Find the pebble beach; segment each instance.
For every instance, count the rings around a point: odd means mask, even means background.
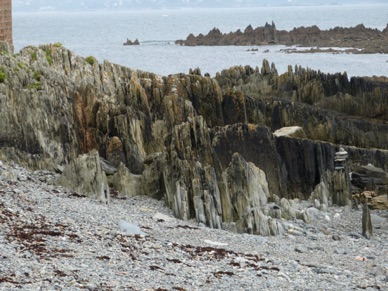
[[[388,211],[372,211],[373,236],[369,241],[361,235],[361,207],[354,209],[347,207],[330,207],[325,211],[318,210],[307,202],[303,202],[311,215],[311,224],[298,220],[289,221],[285,235],[266,237],[254,235],[233,233],[226,230],[211,229],[194,221],[183,221],[175,218],[163,202],[143,196],[127,197],[113,196],[109,205],[64,188],[53,185],[58,174],[46,171],[30,171],[18,165],[0,161],[0,290],[388,290]]]

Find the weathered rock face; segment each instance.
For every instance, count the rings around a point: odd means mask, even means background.
[[[118,168],[116,173],[112,176],[108,177],[109,184],[117,191],[118,191],[121,196],[131,197],[139,195],[143,195],[142,189],[141,176],[139,175],[133,175],[123,163],[121,163]]]
[[[386,123],[388,119],[388,82],[376,81],[370,79],[354,78],[348,79],[346,74],[328,75],[295,67],[295,74],[290,66],[288,73],[278,75],[273,64],[272,68],[264,59],[262,70],[245,67],[235,67],[217,74],[216,78],[221,87],[226,89],[226,97],[223,102],[224,110],[224,119],[226,124],[232,124],[238,122],[246,122],[266,125],[274,131],[283,127],[294,126],[301,126],[309,139],[327,141],[332,143],[349,145],[366,148],[373,148],[387,149],[388,139],[388,127]],[[233,93],[230,88],[235,88]],[[277,96],[276,100],[271,96]],[[345,119],[343,113],[347,115]]]
[[[62,47],[50,45],[38,48],[30,47],[22,50],[18,56],[3,56],[0,66],[6,77],[0,84],[0,157],[34,168],[56,169],[57,165],[67,165],[62,179],[75,180],[64,185],[76,189],[81,170],[89,173],[81,182],[92,184],[91,176],[96,177],[101,185],[106,185],[105,171],[111,185],[122,195],[144,194],[159,199],[164,199],[179,219],[194,219],[213,228],[231,227],[237,231],[261,234],[278,234],[284,231],[280,218],[309,220],[308,215],[289,201],[294,198],[308,199],[314,191],[315,200],[327,206],[331,204],[346,204],[350,194],[346,187],[338,189],[338,183],[349,184],[346,172],[335,178],[334,157],[340,143],[349,154],[349,170],[360,164],[371,163],[384,170],[388,169],[387,99],[385,82],[358,78],[347,83],[347,78],[298,69],[279,76],[274,65],[264,62],[260,71],[247,67],[224,71],[215,78],[202,77],[198,69],[187,75],[182,74],[166,77],[133,70],[108,63],[88,62]],[[305,134],[296,136],[275,136],[272,132],[285,126],[300,126]],[[355,118],[348,116],[346,104],[340,97],[346,95],[353,101]],[[94,187],[89,195],[104,198],[99,186]],[[373,103],[381,103],[382,107],[372,110]],[[96,164],[93,171],[83,165]],[[375,98],[373,102],[363,102],[370,97]],[[91,152],[89,159],[82,155]],[[325,101],[331,99],[330,107]]]
[[[382,210],[388,210],[388,195],[386,194],[384,195],[377,196],[373,198],[372,198],[368,205],[371,209]]]
[[[351,175],[352,183],[355,188],[355,192],[361,192],[365,190],[370,190],[374,191],[378,194],[384,194],[388,192],[388,173],[383,170],[382,168],[378,168],[370,164],[361,166],[355,168]]]
[[[269,195],[269,191],[266,177],[264,172],[252,163],[248,163],[242,158],[240,154],[236,153],[232,156],[231,162],[224,174],[229,195],[228,200],[233,211],[232,212],[231,221],[236,222],[238,232],[260,233],[260,226],[263,223],[257,222],[263,217],[260,217],[261,207],[265,206],[267,203]]]
[[[276,44],[293,45],[312,46],[327,47],[331,46],[336,47],[352,47],[362,49],[361,51],[355,50],[351,52],[358,53],[387,53],[388,50],[385,44],[388,39],[387,29],[380,31],[376,29],[367,28],[362,24],[349,28],[336,27],[328,30],[321,30],[316,26],[295,28],[291,31],[277,30],[275,24],[270,24],[266,23],[265,26],[254,28],[250,25],[242,32],[239,30],[224,35],[217,27],[213,29],[206,35],[200,34],[196,37],[191,33],[186,40],[177,40],[175,44],[190,46],[203,45],[207,46],[224,45],[261,45]]]
[[[81,155],[69,163],[62,174],[56,182],[57,184],[68,188],[76,192],[88,195],[89,196],[94,197],[105,203],[109,203],[110,197],[110,192],[106,175],[102,170],[98,152],[94,150],[87,154]]]

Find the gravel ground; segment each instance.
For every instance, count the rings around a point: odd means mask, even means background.
[[[264,237],[212,229],[198,225],[193,221],[182,221],[174,218],[171,211],[162,202],[145,197],[136,197],[123,199],[113,198],[109,206],[63,188],[51,185],[50,181],[55,178],[55,174],[43,171],[30,172],[19,166],[0,162],[0,290],[253,290],[388,290],[388,211],[372,211],[374,235],[370,241],[360,236],[362,211],[332,206],[325,213],[312,207],[308,210],[313,220],[309,225],[297,220],[289,222],[286,236]]]

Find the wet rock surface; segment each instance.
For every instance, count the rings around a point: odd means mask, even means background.
[[[385,290],[388,285],[387,241],[388,237],[387,211],[371,211],[371,220],[374,226],[373,238],[366,240],[361,233],[362,209],[352,210],[348,207],[330,207],[322,212],[306,202],[293,202],[293,206],[307,208],[312,223],[307,224],[300,219],[284,222],[285,227],[283,236],[269,237],[236,233],[204,227],[193,220],[183,221],[175,218],[172,211],[164,206],[163,201],[141,196],[122,199],[112,198],[109,205],[92,198],[84,197],[68,189],[52,185],[52,181],[58,178],[59,174],[47,171],[29,171],[16,164],[0,161],[0,252],[2,263],[0,267],[0,290],[84,290],[214,290],[219,288],[241,290],[296,290],[351,290],[356,289]]]
[[[250,24],[244,31],[238,30],[235,32],[223,33],[217,28],[212,29],[207,35],[199,34],[197,37],[191,34],[184,40],[177,40],[175,44],[190,46],[204,45],[206,46],[229,45],[243,45],[247,46],[254,45],[262,45],[275,44],[309,46],[318,47],[318,49],[306,50],[286,50],[290,53],[299,52],[342,52],[336,49],[328,50],[319,49],[319,47],[334,47],[356,48],[354,49],[348,49],[344,52],[351,53],[388,53],[388,50],[385,44],[388,39],[388,26],[382,31],[375,29],[367,28],[362,24],[349,28],[337,27],[327,30],[322,30],[315,26],[294,28],[292,31],[278,30],[273,22],[270,24],[266,23],[264,27],[253,28]]]

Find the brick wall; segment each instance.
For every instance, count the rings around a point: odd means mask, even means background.
[[[0,0],[0,40],[8,42],[11,48],[13,44],[12,35],[12,0]]]

